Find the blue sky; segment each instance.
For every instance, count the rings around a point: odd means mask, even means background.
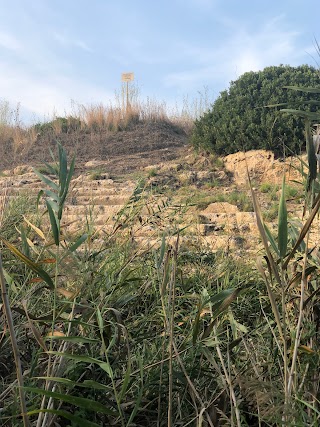
[[[317,57],[314,46],[314,38],[320,39],[318,18],[320,6],[317,0],[111,0],[0,0],[0,98],[7,100],[14,106],[19,102],[25,115],[43,117],[54,113],[61,114],[70,111],[71,102],[86,104],[102,102],[107,104],[114,99],[114,93],[121,89],[121,72],[134,72],[141,98],[151,97],[171,105],[181,102],[186,95],[191,99],[207,87],[212,100],[234,80],[247,71],[255,71],[271,65],[288,64],[294,66],[307,63],[316,66]]]

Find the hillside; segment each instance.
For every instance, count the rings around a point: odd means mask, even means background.
[[[109,130],[104,127],[94,126],[73,129],[69,128],[63,132],[60,125],[57,130],[51,126],[41,128],[39,132],[32,128],[17,141],[13,137],[5,139],[0,147],[0,169],[7,169],[21,164],[38,165],[46,161],[52,161],[50,150],[56,152],[56,142],[59,141],[65,148],[69,156],[76,155],[78,165],[93,159],[108,161],[108,166],[114,171],[120,172],[133,170],[161,160],[168,160],[177,157],[187,142],[188,136],[184,128],[169,121],[163,120],[159,121],[145,121],[131,122],[118,131]]]
[[[0,378],[0,419],[6,426],[21,427],[20,413],[25,413],[25,425],[48,427],[69,425],[166,427],[172,417],[174,426],[191,425],[197,418],[204,427],[235,425],[252,427],[278,425],[318,425],[318,410],[308,411],[319,392],[318,365],[319,354],[318,253],[319,218],[315,218],[305,240],[296,245],[301,224],[305,196],[300,174],[301,159],[276,160],[272,153],[260,150],[234,154],[221,158],[205,153],[195,153],[187,143],[187,133],[165,122],[152,125],[139,124],[116,132],[79,129],[72,133],[41,132],[35,141],[3,159],[0,180],[1,231],[3,268],[2,301],[0,308]],[[264,248],[258,230],[248,178],[248,171],[253,191],[259,199],[268,240]],[[60,141],[68,152],[68,166],[74,152],[77,158],[75,172],[69,184],[67,162],[61,149],[59,164],[50,159],[49,148],[57,155],[56,139]],[[282,179],[285,173],[287,185],[283,195],[287,202],[288,219],[282,202],[282,229],[278,228],[278,213]],[[292,389],[289,406],[288,370],[293,370],[299,390]],[[315,206],[313,210],[319,210],[320,200],[318,195]],[[18,345],[11,346],[13,336]],[[289,223],[288,235],[284,227]]]
[[[95,237],[111,233],[118,219],[117,215],[130,200],[136,186],[143,179],[143,198],[140,204],[140,214],[145,217],[145,224],[153,221],[147,218],[151,210],[157,210],[160,200],[169,214],[170,221],[164,221],[161,230],[178,226],[184,230],[182,240],[187,245],[199,244],[206,249],[231,251],[240,256],[245,256],[245,252],[257,247],[259,242],[247,176],[247,166],[254,186],[260,191],[261,204],[267,221],[272,222],[277,216],[279,193],[284,169],[287,175],[287,183],[297,177],[290,158],[284,163],[275,159],[271,152],[253,151],[246,154],[234,154],[220,159],[207,153],[198,155],[187,145],[188,136],[182,127],[164,121],[153,123],[133,123],[120,132],[78,130],[74,132],[55,135],[47,131],[38,137],[34,144],[26,151],[16,155],[10,169],[3,169],[1,181],[2,194],[6,194],[8,199],[18,194],[36,195],[43,185],[31,169],[33,165],[43,170],[43,161],[51,163],[50,150],[55,154],[57,139],[64,146],[69,156],[76,155],[76,169],[64,215],[64,233],[80,232],[83,221],[89,214]],[[138,222],[130,227],[135,240],[150,245],[159,244],[159,229],[153,234],[151,225],[144,227]],[[293,212],[301,194],[295,184],[290,184],[289,206]]]

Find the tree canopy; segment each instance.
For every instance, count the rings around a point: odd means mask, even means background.
[[[195,127],[192,135],[191,141],[195,147],[209,149],[221,155],[225,155],[239,151],[254,149],[266,149],[271,150],[278,155],[282,155],[284,146],[288,147],[290,152],[299,153],[303,149],[304,139],[304,121],[294,116],[280,112],[280,108],[296,108],[309,111],[318,111],[320,107],[320,96],[308,93],[287,89],[286,86],[312,87],[320,87],[320,75],[318,70],[313,67],[305,65],[294,67],[281,65],[269,67],[257,72],[247,72],[235,81],[231,82],[229,89],[222,91],[210,110],[195,122]]]

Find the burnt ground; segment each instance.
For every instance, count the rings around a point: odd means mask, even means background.
[[[37,139],[29,148],[25,148],[14,156],[10,155],[12,151],[10,144],[2,145],[2,152],[0,158],[0,170],[11,168],[20,164],[38,165],[44,162],[52,162],[50,150],[56,155],[57,151],[56,141],[60,142],[65,148],[69,156],[76,155],[76,165],[82,164],[90,160],[100,160],[107,161],[111,173],[126,173],[139,169],[148,165],[175,159],[181,156],[188,142],[188,136],[184,129],[170,122],[160,121],[162,122],[140,122],[131,124],[125,129],[116,132],[102,129],[80,129],[65,133],[56,134],[52,129],[37,135]]]

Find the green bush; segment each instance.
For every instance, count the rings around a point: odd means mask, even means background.
[[[74,117],[70,116],[68,117],[56,117],[53,121],[43,123],[39,123],[35,125],[35,130],[39,133],[47,133],[54,132],[58,134],[61,133],[68,133],[78,131],[81,127],[81,121]]]
[[[306,65],[295,67],[281,65],[268,67],[258,72],[248,72],[242,75],[238,80],[231,82],[229,89],[221,92],[211,109],[195,122],[195,126],[191,139],[192,144],[198,149],[205,149],[215,152],[220,155],[225,155],[240,151],[254,149],[266,149],[271,150],[277,155],[282,155],[284,145],[295,153],[300,153],[304,139],[304,123],[302,119],[279,112],[280,107],[295,108],[311,111],[318,111],[314,95],[297,91],[287,90],[286,86],[304,86],[319,87],[320,82],[319,73],[315,68]],[[311,97],[313,100],[310,104]]]

